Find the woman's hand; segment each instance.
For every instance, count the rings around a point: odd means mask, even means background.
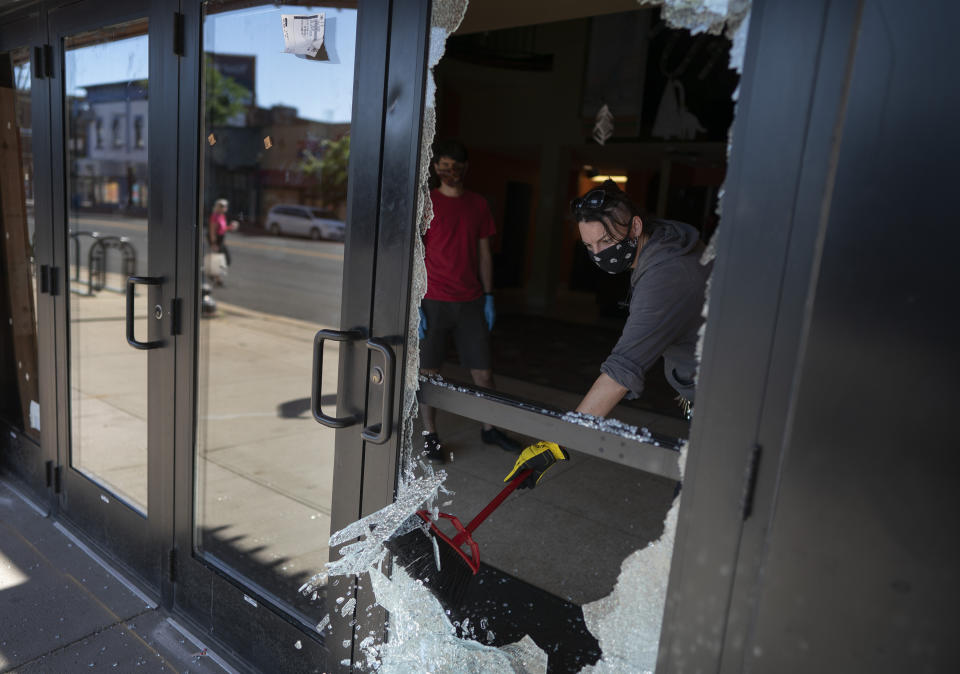
[[[608,415],[627,393],[628,389],[617,382],[604,372],[598,378],[576,409],[576,412],[587,414],[598,417],[604,417]]]

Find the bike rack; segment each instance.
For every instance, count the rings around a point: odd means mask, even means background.
[[[127,237],[107,236],[105,237],[96,237],[88,252],[88,295],[92,295],[96,292],[105,290],[122,294],[126,293],[126,287],[109,287],[106,284],[108,250],[117,250],[121,252],[123,258],[122,265],[122,274],[124,278],[136,275],[137,265],[137,252]]]
[[[74,284],[79,285],[85,285],[89,282],[80,278],[80,237],[90,237],[96,240],[100,238],[99,232],[80,230],[82,231],[71,231],[70,235],[73,248],[73,258],[74,272],[71,281],[71,291],[80,294],[91,294],[89,290],[84,291],[74,286]]]

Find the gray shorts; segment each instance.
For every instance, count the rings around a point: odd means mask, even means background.
[[[424,339],[420,340],[420,367],[426,369],[439,369],[445,359],[447,347],[447,336],[452,333],[461,365],[470,369],[491,370],[490,341],[488,328],[484,314],[484,297],[467,302],[451,302],[423,299],[421,306],[427,318],[427,327]]]

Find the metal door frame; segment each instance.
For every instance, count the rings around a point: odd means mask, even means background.
[[[801,357],[808,314],[808,292],[816,276],[818,252],[829,202],[861,3],[832,3],[828,0],[794,3],[784,0],[754,0],[730,158],[699,383],[697,408],[690,434],[691,451],[686,462],[684,504],[680,511],[659,651],[658,671],[743,671],[764,551],[774,509],[792,398],[795,394],[795,369]]]
[[[57,413],[58,467],[61,473],[60,512],[123,566],[141,578],[155,592],[160,586],[163,556],[172,526],[172,469],[174,369],[174,341],[169,307],[174,295],[173,281],[176,249],[174,236],[175,214],[169,186],[175,185],[176,147],[164,140],[175,134],[177,71],[173,52],[175,3],[171,0],[138,0],[119,8],[89,0],[47,7],[48,35],[53,55],[50,101],[52,151],[53,259],[64,277],[68,264],[66,187],[67,189],[64,62],[63,39],[70,35],[139,18],[149,19],[149,77],[151,92],[149,100],[148,159],[151,198],[148,207],[148,275],[165,277],[158,302],[164,306],[164,318],[149,337],[166,339],[166,346],[146,352],[148,367],[148,514],[146,519],[118,498],[104,497],[106,490],[70,466],[71,424],[69,377],[69,301],[59,302],[56,311]],[[65,277],[61,284],[63,298],[67,301],[69,290]]]
[[[380,196],[382,216],[379,237],[374,322],[377,334],[397,335],[398,344],[405,342],[410,318],[410,291],[415,237],[419,236],[417,202],[420,189],[420,148],[422,132],[423,81],[411,82],[403,70],[426,73],[425,32],[430,24],[430,4],[409,2],[393,13],[397,34],[411,38],[391,44],[388,88],[391,105],[385,120],[383,185]],[[418,397],[421,401],[448,412],[536,437],[564,437],[569,439],[566,445],[593,456],[643,470],[674,480],[679,478],[678,457],[682,442],[674,438],[656,435],[642,441],[628,431],[593,429],[563,418],[564,412],[536,402],[527,401],[493,391],[478,389],[469,383],[458,381],[455,386],[446,386],[442,381],[421,381]],[[367,453],[364,473],[363,516],[392,503],[397,488],[400,446],[399,442],[385,462],[375,454]],[[368,588],[358,594],[358,603],[373,604],[373,594]],[[417,354],[404,353],[404,368],[408,359],[417,359]],[[403,395],[402,381],[397,392],[398,398]],[[411,229],[405,226],[406,222],[415,223]]]
[[[742,656],[744,623],[749,622],[753,583],[760,572],[758,554],[773,503],[779,454],[774,444],[783,430],[804,307],[796,298],[810,283],[818,232],[815,223],[831,171],[832,134],[823,133],[840,115],[846,61],[856,10],[823,0],[799,5],[782,0],[754,0],[724,202],[698,388],[698,402],[691,427],[683,490],[660,644],[658,670],[740,671],[734,663]],[[608,460],[625,461],[627,445],[633,454],[628,465],[675,479],[678,475],[670,457],[680,445],[655,438],[659,447],[568,423],[557,410],[492,392],[468,391],[429,381],[421,384],[421,400],[435,407],[527,434],[571,437],[571,447]],[[812,122],[820,135],[808,142]]]
[[[0,53],[24,47],[31,49],[31,121],[33,134],[34,180],[35,259],[38,272],[41,266],[53,267],[52,240],[50,148],[50,80],[44,69],[46,35],[45,14],[39,7],[31,7],[20,17],[0,24]],[[32,439],[10,428],[9,434],[16,436],[4,451],[4,461],[44,505],[56,508],[53,494],[57,431],[56,396],[56,343],[54,325],[55,308],[61,297],[42,292],[39,277],[33,280],[37,284],[38,362],[38,377],[41,435],[41,445],[37,446]],[[38,200],[36,194],[46,197]]]
[[[399,406],[402,399],[402,357],[407,312],[403,309],[400,323],[379,320],[378,289],[390,288],[396,308],[400,302],[393,264],[409,267],[409,261],[389,246],[416,229],[413,207],[398,209],[385,199],[387,165],[400,156],[415,181],[417,148],[398,147],[388,141],[398,114],[415,125],[412,131],[419,140],[429,2],[359,2],[348,189],[348,226],[346,234],[340,329],[361,331],[366,337],[384,337],[398,361],[394,379],[394,421],[390,439],[382,445],[361,440],[362,423],[336,431],[332,527],[335,531],[365,514],[378,502],[390,503],[394,492],[393,478],[399,446]],[[324,663],[334,671],[352,651],[341,644],[355,632],[346,624],[352,616],[335,622],[332,635],[322,637],[309,625],[285,610],[277,599],[194,553],[195,461],[199,316],[197,223],[201,167],[200,64],[203,54],[201,0],[184,0],[184,50],[180,61],[177,294],[183,301],[183,333],[176,352],[176,396],[175,525],[169,577],[164,579],[164,600],[185,622],[209,635],[234,656],[264,668],[306,669]],[[379,422],[380,398],[369,393],[368,370],[371,358],[364,340],[340,343],[337,415],[347,416],[368,410],[366,424]],[[366,616],[359,596],[355,617],[362,633],[383,628],[383,615]],[[411,72],[419,73],[420,87],[413,85],[413,95],[398,99],[394,87],[411,85]],[[401,59],[395,52],[401,43],[420,55],[405,53]],[[421,24],[414,40],[408,30],[417,22]],[[290,648],[298,640],[302,648]]]

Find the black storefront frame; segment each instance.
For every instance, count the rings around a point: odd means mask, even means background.
[[[763,561],[783,468],[796,382],[800,375],[811,301],[831,195],[846,101],[863,3],[793,2],[786,0],[755,0],[753,7],[730,158],[698,392],[699,401],[690,434],[691,451],[686,464],[684,504],[680,511],[659,652],[658,672],[748,670],[757,599],[764,584]],[[783,628],[792,612],[804,612],[799,606],[783,606]],[[787,627],[781,638],[796,640]]]
[[[783,440],[790,435],[792,409],[796,403],[796,383],[801,375],[811,318],[808,297],[815,285],[834,185],[835,174],[852,77],[853,58],[858,43],[864,3],[860,0],[850,3],[806,3],[803,16],[793,15],[788,7],[770,1],[764,21],[776,31],[803,25],[807,35],[819,35],[819,53],[807,63],[814,77],[809,93],[804,147],[800,156],[788,246],[783,263],[780,299],[773,319],[775,326],[764,388],[763,407],[756,430],[756,446],[764,448],[767,460],[757,467],[757,488],[753,503],[759,516],[745,519],[737,552],[736,571],[729,601],[734,610],[728,612],[721,662],[722,669],[744,669],[750,650],[758,589],[762,585],[761,566],[777,501],[777,492],[789,444]],[[757,49],[773,48],[761,42]],[[763,54],[764,62],[776,57]]]
[[[753,36],[748,45],[730,167],[724,223],[721,233],[704,354],[699,401],[692,428],[684,494],[661,645],[661,668],[673,672],[672,646],[695,644],[698,624],[727,624],[728,615],[748,605],[756,571],[752,558],[730,578],[698,569],[693,550],[716,549],[715,559],[735,564],[746,546],[762,546],[764,514],[774,507],[777,457],[768,447],[783,431],[786,404],[769,400],[768,392],[788,391],[793,375],[795,336],[787,330],[802,314],[815,251],[816,235],[796,230],[793,223],[804,215],[803,205],[825,199],[830,155],[823,137],[839,107],[844,88],[826,72],[848,38],[833,35],[825,28],[856,24],[852,14],[821,1],[801,6],[776,0],[756,0],[752,11]],[[402,132],[403,111],[387,119],[382,150],[396,187],[416,187],[419,127]],[[395,463],[380,461],[370,451],[363,459],[375,479],[363,494],[362,514],[384,500],[385,485],[395,480]],[[188,256],[196,254],[183,229],[196,212],[180,200],[178,295],[190,302]],[[410,8],[392,8],[393,16],[417,15],[419,45],[389,45],[390,62],[404,54],[415,61],[424,57],[426,2]],[[184,423],[179,423],[176,470],[177,541],[182,534],[183,479],[192,459],[192,436],[184,443]],[[180,185],[197,186],[186,177],[183,156],[196,151],[196,141],[183,131],[191,118],[183,110],[191,106],[181,59]],[[406,333],[407,306],[391,311],[387,291],[377,296],[373,315],[382,320],[383,334]],[[413,213],[413,192],[390,192],[385,180],[381,201],[387,214]],[[753,515],[744,522],[743,496],[753,459],[759,455]],[[385,253],[379,264],[398,259],[400,277],[409,280],[410,258],[386,247],[391,238],[382,236],[376,246]],[[770,169],[755,158],[771,154],[769,137],[788,138],[788,153],[777,147],[776,180],[770,181]],[[710,671],[720,667],[721,647],[717,642],[697,653],[697,664]],[[410,105],[392,71],[379,114],[398,101]],[[795,64],[797,78],[783,79],[782,62],[767,61],[777,55]],[[177,370],[191,366],[189,349],[177,348]],[[343,386],[346,407],[364,387]],[[194,412],[181,395],[177,400],[178,418]],[[728,598],[704,608],[695,598],[716,597],[718,592]],[[365,353],[347,348],[340,359],[365,358]],[[186,22],[187,45],[200,24]],[[756,284],[754,278],[777,278],[780,283]],[[820,146],[806,145],[813,128]],[[422,83],[413,85],[414,99],[422,95]],[[789,214],[787,225],[769,220]],[[166,579],[163,586],[171,599],[173,586]],[[801,44],[798,56],[795,41],[783,39],[793,34]],[[752,327],[744,340],[745,317]],[[386,220],[376,205],[377,220]],[[784,280],[789,263],[794,273]],[[738,637],[728,630],[725,639]],[[763,192],[749,186],[765,185]]]
[[[354,243],[377,241],[361,253],[380,279],[344,285],[344,293],[376,298],[368,316],[342,317],[342,325],[361,325],[366,317],[377,334],[394,335],[390,342],[400,344],[406,332],[408,301],[397,303],[396,287],[409,288],[412,243],[417,227],[397,228],[398,214],[409,214],[409,222],[414,224],[417,186],[426,37],[429,14],[429,2],[396,4],[386,12],[382,6],[379,20],[389,24],[388,33],[403,35],[405,39],[381,43],[390,54],[374,54],[359,48],[362,37],[358,29],[358,67],[384,76],[386,95],[361,107],[360,91],[354,105],[381,119],[383,130],[362,150],[354,145],[357,156],[378,157],[376,179],[358,191],[359,181],[351,175],[351,204],[368,224],[371,217],[382,230],[379,237],[370,236],[376,227],[366,228],[364,237],[354,228]],[[183,300],[184,316],[196,315],[196,251],[192,226],[197,209],[188,197],[196,198],[199,139],[189,130],[198,128],[199,68],[191,65],[190,46],[200,44],[200,3],[184,4],[184,57],[179,60],[178,213],[176,296]],[[182,574],[191,562],[181,543],[192,540],[192,474],[193,426],[179,420],[194,418],[193,381],[182,373],[193,371],[196,333],[187,320],[177,349],[176,368],[177,442],[175,472],[176,495],[170,496],[176,510],[172,549],[177,562],[160,575],[163,600],[193,626],[208,630],[215,626],[196,621],[182,599],[189,591]],[[395,485],[400,433],[395,433],[392,442],[381,450],[366,443],[362,451],[364,487],[358,517],[390,503]],[[367,361],[366,349],[350,347],[341,350],[341,372],[357,371],[352,382],[342,382],[339,410],[363,408],[367,393],[365,368],[352,368],[354,360]],[[498,400],[496,409],[483,407],[491,401],[480,397],[464,411],[478,420],[497,415],[497,422],[507,427],[530,428],[529,409],[514,415]],[[256,619],[263,632],[302,636],[302,627],[280,614],[262,610]],[[240,586],[216,569],[207,568],[208,592],[243,592]],[[213,638],[253,663],[268,653],[259,645],[227,642]],[[737,492],[742,484],[742,472],[736,480],[715,487],[729,495],[734,481]],[[435,399],[439,406],[459,404],[442,392]],[[404,67],[413,65],[420,76],[412,81]],[[402,377],[396,380],[396,401],[402,400]],[[358,465],[337,468],[356,475]],[[171,10],[169,38],[172,44],[174,15]],[[229,602],[235,609],[245,606],[239,594],[240,603]],[[118,22],[114,15],[105,24]],[[698,412],[709,406],[702,401]],[[321,658],[322,652],[307,648]],[[57,363],[66,363],[61,353]],[[352,519],[346,515],[340,526]],[[166,558],[166,549],[157,558]]]
[[[163,339],[164,346],[142,354],[147,359],[148,457],[147,463],[148,505],[146,518],[116,497],[103,499],[106,489],[70,466],[71,408],[69,381],[69,287],[65,277],[68,261],[67,225],[68,221],[64,60],[63,41],[66,36],[142,18],[148,19],[149,49],[150,112],[154,113],[148,129],[148,167],[152,197],[148,206],[148,275],[163,278],[163,284],[149,288],[149,303],[168,307],[173,297],[174,250],[172,234],[176,223],[162,196],[175,179],[175,152],[163,140],[175,130],[171,91],[176,91],[176,73],[165,53],[173,41],[173,4],[168,0],[149,0],[124,5],[123,11],[84,0],[69,4],[46,5],[51,77],[51,138],[53,259],[64,277],[61,284],[63,299],[57,306],[56,318],[57,408],[57,442],[60,479],[59,509],[65,518],[74,522],[93,543],[109,551],[113,560],[134,573],[156,591],[162,575],[166,533],[170,529],[172,432],[173,344],[171,311],[165,311],[162,321],[150,321],[148,339]]]
[[[321,638],[311,626],[285,611],[270,593],[247,586],[227,568],[193,554],[194,470],[198,328],[198,257],[196,223],[200,200],[200,112],[203,3],[193,0],[182,3],[184,47],[180,60],[177,296],[181,298],[185,320],[176,355],[176,440],[174,518],[171,576],[163,580],[163,602],[194,628],[235,657],[265,668],[304,669],[321,663],[333,670],[353,649],[341,645],[355,634],[383,630],[383,613],[363,613],[364,597],[357,595],[356,614],[333,622],[333,633]],[[404,116],[403,131],[410,132],[409,121],[419,120],[426,47],[427,3],[359,3],[358,15],[350,171],[348,183],[348,219],[340,328],[383,339],[398,356],[405,330],[376,320],[375,297],[388,287],[395,306],[403,305],[394,279],[382,267],[384,259],[405,263],[398,249],[383,254],[384,237],[403,238],[415,227],[411,208],[409,221],[397,218],[396,204],[383,218],[382,187],[384,164],[399,150],[383,139],[398,123],[383,124],[389,106],[391,117]],[[375,444],[360,439],[361,426],[379,423],[381,394],[369,390],[368,369],[372,358],[364,340],[340,343],[337,415],[364,417],[364,423],[336,431],[335,484],[331,527],[336,530],[391,501],[399,441],[399,402],[402,398],[402,365],[395,370],[393,430],[387,443]],[[408,176],[393,173],[391,178],[416,185],[416,153]],[[403,85],[415,94],[397,101],[394,87]],[[407,45],[403,63],[394,51],[397,44]],[[410,67],[420,74],[421,87],[410,81]],[[410,41],[412,25],[420,24],[419,39]],[[361,627],[357,633],[346,624],[353,616]],[[413,131],[419,139],[419,124],[413,123]],[[289,648],[294,641],[300,641],[300,649]]]
[[[143,2],[120,13],[102,6],[93,11],[84,3],[38,3],[22,13],[25,18],[4,21],[2,31],[13,31],[12,49],[27,41],[49,57],[54,83],[62,88],[62,50],[52,44],[60,37],[47,33],[48,16],[54,33],[72,34],[145,16],[150,20],[151,81],[169,86],[164,117],[178,124],[177,144],[156,142],[151,131],[151,167],[158,163],[158,150],[164,147],[164,160],[177,168],[163,171],[169,202],[177,204],[175,215],[180,224],[167,249],[152,247],[154,260],[178,261],[160,302],[181,301],[183,318],[195,313],[197,253],[193,225],[196,209],[199,140],[189,130],[198,126],[199,68],[190,59],[190,47],[201,42],[200,2]],[[354,268],[374,270],[378,254],[410,272],[395,248],[383,253],[384,241],[375,234],[381,223],[381,165],[384,152],[383,120],[387,106],[387,61],[392,58],[391,87],[406,86],[404,106],[391,101],[393,134],[413,134],[414,144],[405,150],[403,160],[410,170],[407,176],[394,175],[394,186],[406,184],[415,189],[429,2],[364,4],[366,19],[358,30],[357,71],[370,86],[356,87],[354,129],[366,125],[371,131],[352,143],[350,194],[352,234],[347,236]],[[188,588],[184,582],[194,561],[182,553],[191,537],[193,425],[177,423],[177,459],[151,451],[149,489],[166,488],[163,506],[148,506],[152,516],[162,511],[177,527],[151,526],[142,557],[133,559],[115,548],[109,530],[114,517],[59,508],[52,486],[49,492],[53,511],[60,509],[86,541],[144,581],[149,594],[156,594],[188,624],[208,634],[216,625],[195,618],[183,601],[190,591],[235,593],[247,589],[216,567],[204,565],[205,580]],[[343,527],[373,505],[392,501],[400,434],[399,404],[402,399],[402,363],[398,363],[394,385],[393,433],[387,443],[374,445],[351,438],[355,452],[336,465],[336,480],[359,479],[362,470],[374,477],[378,489],[360,488],[335,511],[334,527]],[[54,347],[54,332],[65,331],[67,307],[61,302],[54,317],[54,298],[44,298],[50,318],[44,319],[44,301],[39,305],[41,334],[49,334],[48,346],[41,345],[41,361],[57,367],[60,376],[50,372],[41,387],[54,401],[43,405],[51,456],[69,449],[69,390],[65,383],[69,352],[65,333]],[[194,371],[195,326],[186,318],[182,336],[169,338],[177,347],[175,368],[164,362],[163,381],[154,386],[155,366],[150,366],[151,396],[176,394],[177,419],[194,419],[194,383],[182,373]],[[370,356],[364,342],[340,347],[340,371],[354,374],[341,382],[338,413],[363,411],[368,397],[375,397],[373,409],[380,410],[380,396],[368,391],[367,372]],[[49,181],[66,186],[63,159],[51,163],[52,149],[35,146],[37,189],[56,195],[43,202],[53,212],[37,215],[38,229],[66,219],[65,193],[56,194]],[[358,309],[341,317],[341,324],[370,334],[375,280],[371,273],[344,278],[344,297],[365,298],[366,302],[347,302]],[[283,635],[274,640],[288,645],[287,637],[303,637],[305,627],[285,614],[269,610],[260,612],[254,636]],[[63,110],[54,111],[47,80],[33,86],[34,129],[63,127]],[[386,341],[396,350],[403,342],[406,308],[396,295],[398,287],[389,274],[379,274],[380,300],[399,310],[399,322]],[[271,653],[259,642],[224,640],[222,633],[211,640],[253,664]],[[61,281],[67,267],[65,230],[61,239],[38,248],[38,264],[60,260]],[[395,209],[384,220],[392,229],[390,246],[414,231],[413,202],[409,200],[410,221],[397,221]],[[77,475],[74,490],[90,489],[88,503],[96,505],[101,488],[94,484],[84,487]],[[367,618],[358,614],[360,621],[382,632],[383,613]],[[237,621],[233,602],[226,602],[221,626]],[[25,23],[36,24],[36,37],[19,40]],[[329,655],[307,645],[302,652],[325,661]],[[416,42],[389,39],[395,31],[407,38],[411,30],[419,36]],[[338,445],[350,434],[359,435],[359,427],[338,432]],[[25,479],[23,463],[15,460],[18,478]],[[162,183],[151,171],[152,193]],[[396,53],[399,44],[407,61],[401,64]],[[166,318],[159,334],[173,329]],[[172,51],[181,45],[181,58],[175,59]],[[129,531],[132,523],[120,521],[120,527]],[[410,67],[421,75],[411,81]],[[375,456],[366,455],[367,448],[376,448]],[[281,661],[267,657],[265,665]]]
[[[40,287],[39,269],[54,266],[52,253],[50,151],[50,80],[45,71],[43,46],[46,41],[45,14],[38,8],[32,8],[23,15],[0,25],[0,53],[26,47],[31,53],[31,114],[34,172],[35,257],[37,293],[38,380],[41,434],[40,446],[27,435],[14,428],[5,429],[4,436],[6,444],[2,462],[48,507],[55,508],[52,498],[55,472],[57,427],[56,402],[56,361],[48,355],[54,353],[56,340],[53,321],[57,304],[62,298],[62,294],[54,295]]]

